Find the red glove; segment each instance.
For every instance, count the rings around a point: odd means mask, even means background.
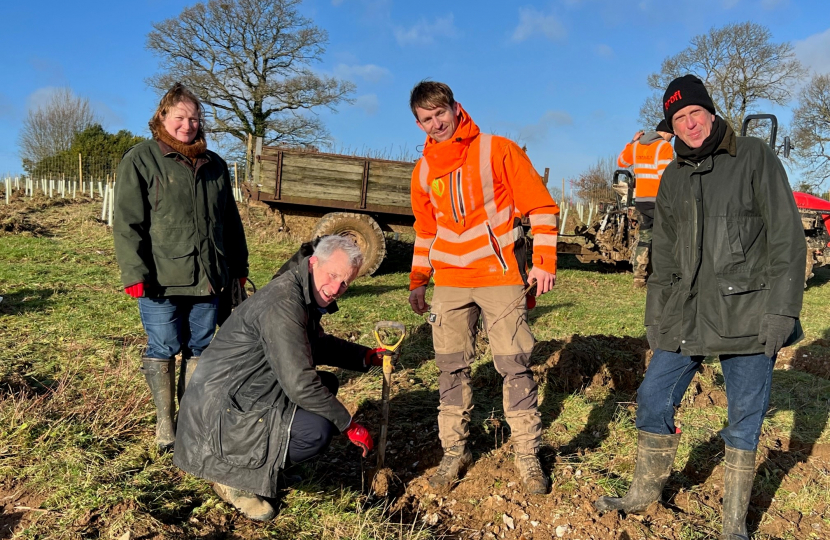
[[[369,451],[373,449],[374,445],[373,441],[367,429],[361,425],[352,420],[350,424],[346,429],[344,433],[352,443],[359,447],[363,450],[363,457],[367,456]]]
[[[246,277],[243,277],[239,278],[240,287],[244,288],[245,285],[247,281],[247,279]]]
[[[390,351],[384,348],[374,348],[367,351],[365,358],[365,366],[383,366],[383,356],[392,356],[392,365],[395,365],[400,355],[399,351]]]
[[[535,308],[537,301],[536,303],[536,298],[535,293],[528,293],[526,296],[526,302],[527,310],[531,310]]]
[[[125,288],[125,293],[129,295],[134,298],[138,298],[144,296],[144,286],[143,282],[139,282],[135,284]]]

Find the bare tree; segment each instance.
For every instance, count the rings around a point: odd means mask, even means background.
[[[687,74],[694,74],[704,82],[715,104],[718,114],[739,132],[745,115],[758,112],[758,106],[764,101],[784,106],[790,100],[794,85],[807,73],[794,54],[792,46],[787,42],[774,44],[769,29],[756,23],[745,22],[726,25],[721,28],[712,28],[707,34],[695,36],[688,47],[676,55],[667,58],[663,61],[660,72],[649,75],[647,84],[656,91],[644,103],[640,111],[640,118],[645,126],[653,127],[664,117],[662,107],[662,95],[668,85],[674,78]]]
[[[816,187],[821,186],[830,176],[830,74],[815,75],[799,94],[797,107],[793,110],[793,119],[792,123],[795,148],[794,152],[798,163],[804,168],[806,180]]]
[[[615,196],[611,186],[613,178],[613,174],[616,169],[616,155],[603,158],[599,158],[595,163],[590,166],[575,179],[571,180],[572,194],[578,199],[585,202],[611,202],[615,200]]]
[[[20,154],[25,164],[33,164],[69,149],[76,134],[77,134],[98,121],[87,98],[75,96],[70,87],[56,89],[47,103],[29,110],[19,135]]]
[[[160,58],[163,72],[147,81],[162,93],[178,80],[190,88],[205,102],[210,132],[230,135],[243,142],[249,133],[263,137],[266,144],[315,145],[328,141],[328,133],[319,118],[312,113],[316,108],[325,107],[334,110],[334,106],[348,100],[354,87],[353,83],[313,73],[309,67],[322,59],[328,34],[296,11],[302,0],[212,0],[186,8],[179,16],[155,24],[147,39],[147,48]]]

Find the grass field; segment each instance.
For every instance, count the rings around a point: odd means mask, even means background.
[[[304,480],[284,490],[277,519],[266,525],[245,520],[217,499],[208,483],[177,470],[170,454],[158,455],[154,445],[154,408],[138,366],[145,339],[135,302],[121,290],[110,230],[96,219],[101,203],[34,200],[0,207],[0,447],[0,538],[241,538],[555,538],[558,526],[566,538],[716,538],[719,530],[722,443],[717,435],[727,416],[719,363],[710,360],[689,390],[678,416],[684,435],[668,488],[669,504],[654,509],[643,519],[595,516],[589,502],[598,495],[623,492],[630,483],[636,437],[632,400],[648,358],[642,321],[645,292],[631,288],[631,274],[562,260],[555,290],[541,299],[530,320],[539,343],[533,357],[542,399],[545,445],[542,455],[555,487],[551,496],[525,499],[512,486],[501,402],[501,383],[482,338],[473,376],[476,405],[473,417],[475,468],[449,498],[427,492],[423,479],[440,458],[436,435],[437,377],[428,325],[407,307],[410,245],[390,240],[390,256],[376,277],[358,279],[340,302],[340,312],[322,320],[328,332],[372,346],[371,330],[377,320],[400,320],[410,329],[393,387],[389,460],[398,475],[397,497],[378,500],[368,496],[364,473],[374,464],[374,456],[362,461],[356,448],[338,439],[322,460],[295,470]],[[802,318],[807,340],[782,354],[775,372],[770,412],[764,424],[750,518],[755,539],[830,538],[830,270],[818,269],[805,295]],[[244,210],[253,282],[262,286],[299,245],[276,231],[265,215]],[[375,371],[365,375],[343,372],[341,399],[376,435],[382,377]]]

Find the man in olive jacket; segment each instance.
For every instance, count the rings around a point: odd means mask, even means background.
[[[187,472],[214,482],[216,493],[251,519],[268,520],[274,516],[274,509],[263,497],[276,497],[278,472],[285,466],[311,458],[324,450],[335,432],[342,432],[366,454],[373,444],[367,430],[353,421],[350,413],[337,398],[337,378],[330,373],[316,371],[315,366],[322,364],[365,372],[373,365],[382,365],[383,349],[372,349],[325,334],[319,322],[323,314],[337,311],[336,301],[356,276],[363,260],[360,250],[351,240],[337,236],[326,236],[317,244],[312,255],[295,260],[268,284],[234,310],[204,353],[184,396],[179,414],[174,463]]]
[[[677,158],[665,170],[657,197],[653,242],[653,274],[648,281],[645,322],[649,344],[655,352],[638,392],[637,426],[639,430],[637,462],[633,484],[625,498],[602,497],[596,504],[600,510],[640,511],[658,498],[672,466],[681,433],[674,423],[675,411],[705,356],[720,356],[728,402],[728,425],[720,433],[726,445],[722,538],[748,540],[745,521],[754,474],[755,456],[763,419],[768,409],[773,368],[778,351],[804,337],[798,320],[802,304],[806,246],[800,218],[783,166],[769,146],[755,137],[738,137],[725,121],[715,115],[715,106],[702,82],[691,74],[672,81],[664,96],[665,117],[677,136],[675,147]]]

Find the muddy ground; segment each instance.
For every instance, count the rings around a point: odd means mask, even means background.
[[[654,503],[642,516],[599,515],[591,505],[596,498],[607,494],[596,475],[582,470],[579,464],[588,459],[608,434],[594,425],[593,432],[578,435],[567,447],[544,446],[541,454],[544,468],[553,475],[553,488],[550,496],[525,495],[517,481],[511,453],[497,424],[490,433],[472,430],[474,463],[462,482],[448,493],[437,493],[426,483],[441,457],[435,420],[437,396],[415,390],[415,401],[392,405],[387,463],[397,474],[390,489],[392,514],[407,520],[425,522],[452,539],[616,539],[655,538],[676,539],[718,537],[720,524],[712,524],[703,516],[720,514],[723,471],[722,460],[723,444],[717,435],[699,447],[704,465],[674,471],[664,492],[665,504]],[[555,392],[568,393],[581,391],[633,407],[636,391],[650,356],[645,340],[604,336],[574,336],[568,340],[538,343],[534,356],[536,380]],[[780,474],[783,489],[797,492],[809,479],[830,473],[830,446],[764,437],[758,454],[759,475]],[[794,511],[781,514],[771,507],[771,499],[755,490],[749,515],[750,531],[773,538],[830,538],[830,531],[821,517],[829,510],[823,506],[804,516]],[[355,462],[348,447],[338,446],[317,467],[317,473],[352,487],[367,489],[365,465]],[[691,398],[695,406],[726,406],[726,397],[722,387],[705,383],[714,378],[711,366],[703,365],[704,373],[693,382]],[[803,369],[808,363],[798,361],[804,351],[790,349],[781,361],[785,368]],[[356,414],[370,426],[379,420],[379,411],[365,406]],[[489,394],[501,392],[497,385],[485,384],[474,377],[475,392]],[[617,462],[631,466],[631,456],[613,456],[607,468],[611,476]],[[406,395],[409,381],[399,375],[393,391],[399,396]],[[557,404],[542,404],[543,415],[557,415]],[[812,372],[825,363],[815,357],[809,364]]]

